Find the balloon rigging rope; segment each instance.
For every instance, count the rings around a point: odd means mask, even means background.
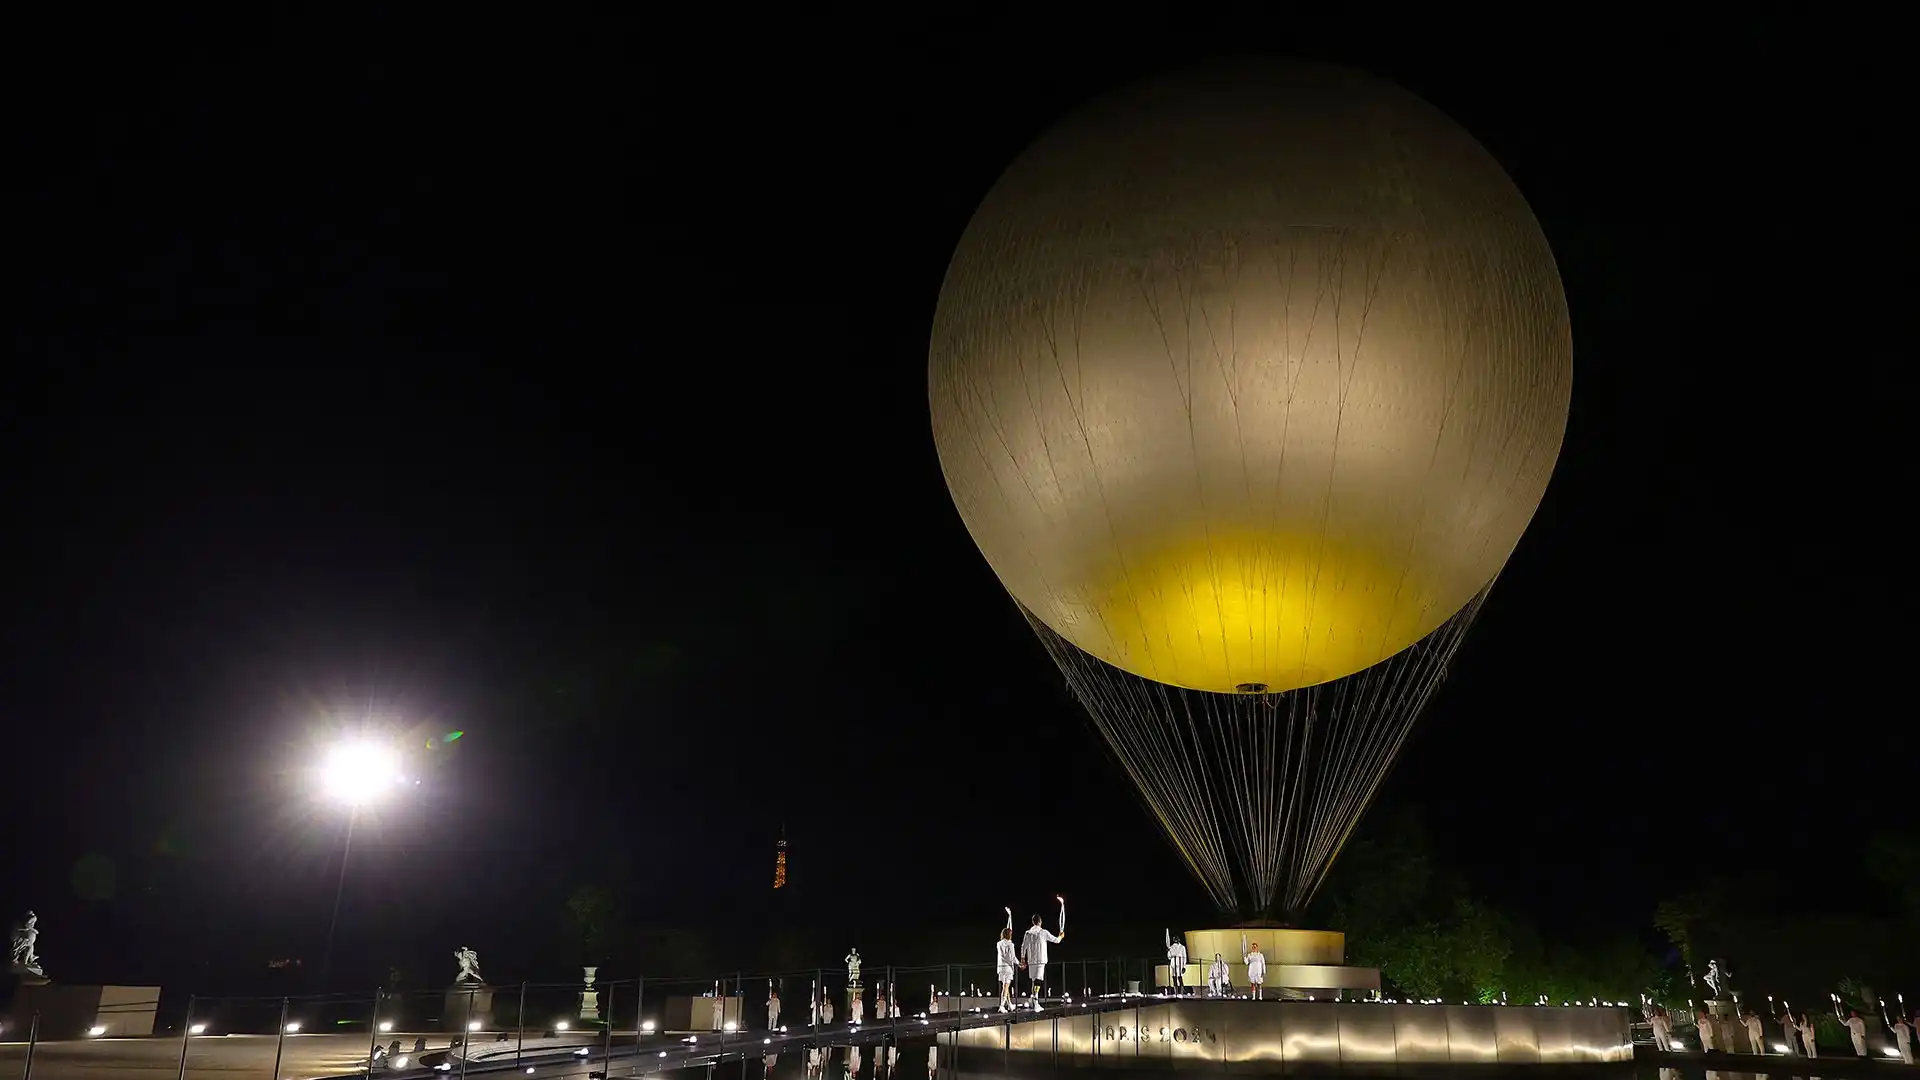
[[[1220,909],[1251,915],[1298,913],[1309,904],[1378,789],[1482,606],[1484,590],[1429,636],[1371,668],[1337,681],[1281,693],[1222,694],[1182,689],[1125,673],[1071,644],[1022,607],[1029,622],[1179,856]]]

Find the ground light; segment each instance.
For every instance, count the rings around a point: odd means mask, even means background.
[[[335,745],[326,751],[318,768],[318,777],[321,788],[329,800],[344,806],[356,808],[377,804],[397,790],[402,782],[397,751],[381,742],[367,739],[355,739]]]
[[[88,1036],[92,1038],[98,1038],[105,1034],[107,1029],[105,1026],[98,1025],[91,1027],[88,1031]]]
[[[207,1027],[206,1023],[196,1023],[189,1026],[189,1034],[195,1036],[203,1035]]]

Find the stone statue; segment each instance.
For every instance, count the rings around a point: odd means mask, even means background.
[[[26,914],[20,927],[15,929],[12,936],[11,968],[13,974],[29,974],[45,979],[36,950],[37,934],[37,914],[30,910]]]
[[[861,958],[856,948],[851,950],[848,956],[844,958],[848,970],[849,986],[858,986],[860,982],[861,966]]]
[[[1704,980],[1714,992],[1717,1000],[1724,1000],[1730,988],[1730,971],[1723,965],[1723,961],[1716,959],[1710,961],[1709,968]]]
[[[477,953],[469,947],[462,946],[455,952],[454,956],[459,966],[459,972],[456,978],[456,983],[484,983],[479,971]]]

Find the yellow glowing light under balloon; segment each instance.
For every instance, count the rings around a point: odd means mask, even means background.
[[[1096,599],[1095,625],[1076,627],[1075,638],[1126,670],[1162,683],[1215,692],[1281,692],[1319,683],[1370,666],[1408,646],[1436,628],[1452,612],[1435,610],[1417,575],[1362,548],[1337,546],[1306,537],[1253,533],[1211,538],[1155,550],[1088,592]]]

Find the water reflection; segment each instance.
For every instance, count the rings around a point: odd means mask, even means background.
[[[1825,1077],[1806,1074],[1804,1060],[1798,1061],[1783,1056],[1777,1068],[1766,1071],[1742,1071],[1704,1068],[1692,1065],[1683,1067],[1663,1066],[1657,1068],[1643,1064],[1635,1065],[1632,1071],[1634,1080],[1826,1080]],[[1569,1075],[1556,1071],[1555,1076]],[[1603,1074],[1596,1072],[1588,1075],[1598,1076]],[[1621,1075],[1616,1072],[1605,1075]]]
[[[954,1069],[951,1060],[942,1062],[939,1047],[931,1041],[909,1040],[905,1045],[817,1047],[789,1055],[764,1055],[762,1080],[921,1080],[1060,1080],[1049,1064],[1023,1070],[1016,1059],[1009,1070],[998,1053],[989,1054],[984,1070]],[[1808,1059],[1783,1057],[1768,1061],[1779,1066],[1769,1071],[1714,1069],[1697,1062],[1678,1065],[1657,1065],[1650,1062],[1542,1067],[1524,1065],[1473,1072],[1477,1080],[1496,1080],[1509,1071],[1514,1080],[1539,1080],[1550,1073],[1551,1080],[1843,1080],[1807,1072]],[[1186,1070],[1129,1070],[1133,1080],[1179,1080],[1192,1074]],[[1355,1069],[1354,1077],[1381,1075]],[[1898,1080],[1890,1070],[1885,1080]]]

